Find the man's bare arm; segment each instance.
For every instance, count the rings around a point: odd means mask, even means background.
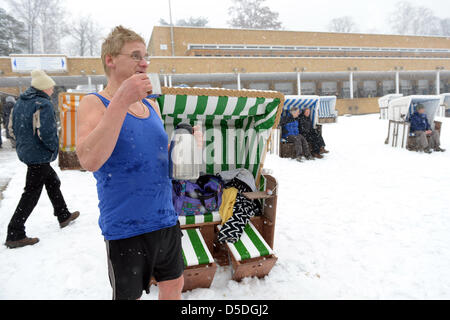
[[[87,170],[94,172],[100,169],[109,158],[114,150],[126,114],[126,110],[115,108],[105,108],[98,97],[91,95],[82,99],[77,112],[77,137],[76,150],[81,166]]]
[[[78,157],[81,165],[87,170],[94,172],[100,169],[103,165],[110,157],[115,147],[127,112],[130,105],[144,98],[147,94],[152,89],[151,84],[146,74],[135,74],[123,82],[117,91],[107,109],[103,106],[98,97],[91,95],[85,97],[81,102],[77,114],[78,118],[77,131],[77,143],[76,148]]]

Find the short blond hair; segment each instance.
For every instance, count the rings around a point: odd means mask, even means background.
[[[113,57],[119,55],[124,45],[129,42],[133,42],[137,41],[142,42],[145,46],[145,41],[140,35],[135,32],[120,25],[114,28],[104,41],[102,45],[101,52],[101,56],[104,69],[106,75],[109,75],[109,69],[106,64],[106,56],[109,55]]]

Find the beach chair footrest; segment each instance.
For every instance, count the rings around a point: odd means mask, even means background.
[[[269,274],[269,273],[275,264],[278,258],[274,255],[271,255],[264,257],[255,258],[243,261],[237,261],[231,253],[231,261],[233,269],[233,274],[232,279],[239,282],[246,277],[255,277],[262,278]]]
[[[215,273],[217,269],[216,263],[212,263],[207,265],[201,265],[189,267],[186,268],[183,274],[184,278],[184,283],[183,292],[184,292],[198,288],[210,288],[212,282],[214,278]]]

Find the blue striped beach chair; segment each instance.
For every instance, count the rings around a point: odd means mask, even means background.
[[[286,95],[285,98],[285,102],[283,108],[283,115],[287,114],[291,108],[295,106],[302,110],[303,110],[309,107],[311,109],[311,113],[310,117],[314,128],[316,128],[319,122],[319,117],[320,97],[313,95]]]
[[[307,108],[311,108],[311,114],[310,116],[313,127],[321,130],[321,126],[319,123],[319,117],[320,97],[315,95],[286,95],[282,113],[282,116],[286,115],[292,107],[298,107],[301,111]],[[294,144],[290,143],[281,138],[281,133],[278,136],[278,141],[279,147],[274,149],[279,150],[280,157],[285,158],[295,158]],[[278,129],[281,131],[281,128]]]
[[[333,123],[337,122],[338,116],[338,111],[334,108],[336,107],[337,97],[335,96],[320,96],[319,109],[318,111],[319,123]]]

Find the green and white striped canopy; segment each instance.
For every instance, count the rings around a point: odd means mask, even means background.
[[[166,131],[171,139],[175,128],[178,124],[183,122],[200,126],[206,140],[204,151],[204,159],[201,171],[208,174],[215,174],[221,171],[225,171],[243,167],[249,170],[257,180],[266,151],[266,147],[272,128],[279,123],[284,97],[281,93],[270,91],[213,89],[197,88],[163,88],[163,95],[157,98]]]

